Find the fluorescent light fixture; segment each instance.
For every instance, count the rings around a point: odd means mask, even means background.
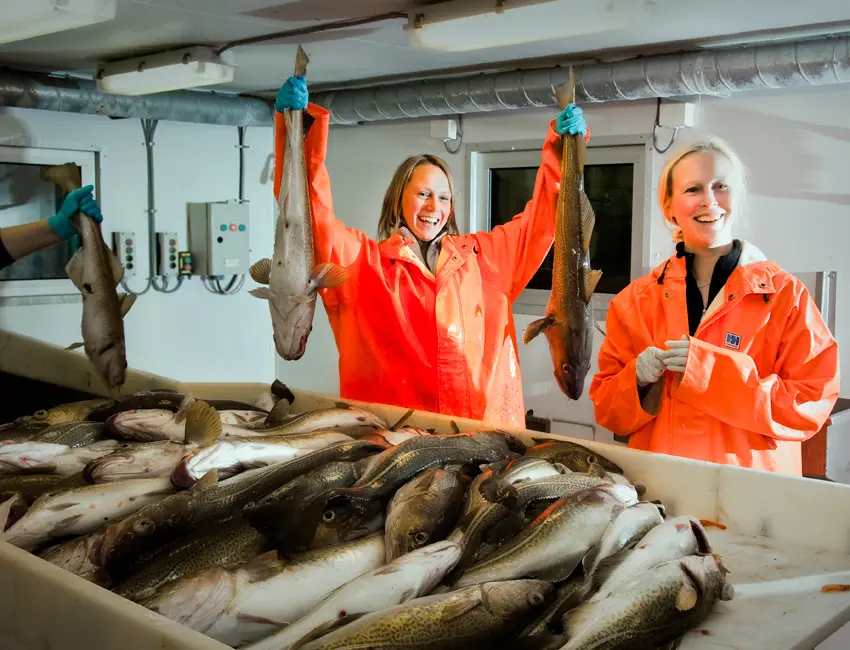
[[[13,42],[111,20],[116,16],[116,0],[0,0],[0,43]]]
[[[512,0],[508,3],[503,0],[456,0],[423,7],[411,14],[405,29],[413,46],[418,48],[447,51],[464,51],[505,46],[614,31],[633,27],[645,17],[644,0]]]
[[[135,96],[228,83],[233,81],[236,63],[232,52],[227,51],[218,56],[212,48],[198,46],[104,64],[99,67],[96,77],[98,90],[106,93]]]

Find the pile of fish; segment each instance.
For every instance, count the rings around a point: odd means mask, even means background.
[[[471,648],[486,642],[501,648],[642,650],[675,648],[683,636],[706,620],[718,601],[732,599],[733,588],[701,522],[687,515],[668,518],[663,503],[646,500],[646,487],[629,480],[618,465],[579,444],[551,440],[530,446],[499,430],[441,433],[403,425],[410,413],[391,426],[374,413],[345,404],[294,414],[291,394],[278,382],[251,403],[199,399],[169,391],[140,392],[119,400],[94,400],[59,406],[0,426],[0,520],[5,541],[229,646],[254,650],[409,649]]]

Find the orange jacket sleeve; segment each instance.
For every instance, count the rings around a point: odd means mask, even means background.
[[[722,348],[691,338],[685,371],[675,397],[732,426],[758,433],[774,439],[801,442],[815,435],[825,423],[838,397],[839,389],[838,346],[802,283],[796,283],[795,302],[789,311],[773,374],[760,377],[753,359],[743,352]]]
[[[560,181],[561,137],[554,132],[554,119],[550,125],[542,152],[541,164],[537,173],[533,194],[524,211],[505,224],[495,227],[489,232],[475,233],[481,248],[482,256],[492,264],[501,268],[506,290],[512,301],[516,299],[542,264],[554,240],[556,201]]]
[[[638,390],[636,374],[637,356],[646,346],[636,349],[634,341],[646,339],[649,332],[642,334],[633,330],[628,323],[643,323],[641,319],[628,318],[625,312],[636,309],[632,300],[624,308],[616,298],[609,304],[606,326],[606,334],[601,345],[598,360],[599,369],[591,383],[588,395],[594,404],[596,422],[618,435],[630,435],[650,422],[657,414],[647,412],[642,405]]]
[[[315,265],[330,262],[346,267],[356,260],[364,243],[369,239],[363,232],[348,228],[335,217],[329,176],[325,164],[328,140],[330,114],[326,109],[310,103],[305,111],[314,121],[307,131],[305,138],[305,152],[313,226],[314,250],[314,261]],[[275,148],[274,195],[277,201],[280,189],[286,140],[286,125],[284,115],[275,110]]]

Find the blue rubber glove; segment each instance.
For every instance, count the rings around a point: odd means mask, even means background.
[[[285,109],[302,110],[307,107],[309,97],[306,80],[304,76],[290,76],[286,82],[282,85],[276,97],[275,106],[275,110],[282,113]]]
[[[103,219],[101,211],[92,193],[94,188],[91,184],[71,192],[66,196],[58,213],[47,218],[48,225],[65,241],[69,240],[78,233],[70,218],[79,211],[100,223]]]
[[[574,135],[580,134],[586,137],[588,132],[582,109],[573,103],[567,105],[563,111],[556,117],[556,132],[559,136],[567,133]]]

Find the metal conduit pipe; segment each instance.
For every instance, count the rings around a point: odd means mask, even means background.
[[[803,41],[642,57],[605,64],[576,66],[576,102],[583,103],[706,95],[724,96],[741,91],[850,82],[850,37],[842,36]],[[417,82],[315,93],[311,100],[329,110],[332,124],[354,124],[363,122],[556,106],[555,89],[568,80],[568,67],[549,67],[519,71],[479,74],[436,81]]]
[[[37,109],[125,118],[151,119],[233,126],[273,126],[273,104],[262,99],[199,91],[175,91],[136,97],[106,94],[97,90],[96,81],[4,69],[0,69],[0,106]]]
[[[850,82],[850,37],[845,35],[811,40],[651,56],[576,67],[577,101],[587,103],[667,97],[684,97],[702,94],[724,96],[740,91]],[[567,80],[569,68],[554,66],[517,71],[468,75],[437,81],[415,82],[313,93],[312,100],[330,110],[332,123],[340,124],[539,107],[556,106],[555,88]],[[99,92],[94,81],[6,70],[0,70],[0,105],[88,114],[238,126],[273,126],[273,103],[262,99],[199,91],[175,91],[139,97],[116,96]]]

